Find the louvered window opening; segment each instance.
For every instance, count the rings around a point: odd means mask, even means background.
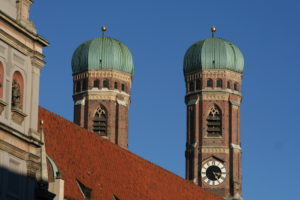
[[[213,107],[210,112],[207,118],[207,135],[210,137],[217,137],[222,135],[222,120],[220,112],[217,107]]]
[[[98,109],[94,117],[93,122],[93,132],[98,134],[102,136],[107,136],[107,116],[105,112],[101,107],[100,109]]]

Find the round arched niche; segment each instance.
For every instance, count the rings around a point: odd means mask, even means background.
[[[22,110],[23,106],[24,94],[24,81],[22,75],[19,71],[15,71],[17,72],[14,72],[12,80],[12,101],[11,103],[13,108],[14,108]]]
[[[3,96],[3,92],[4,88],[3,90],[4,86],[4,67],[2,62],[0,60],[0,97],[2,100]]]
[[[11,106],[12,116],[11,116],[13,121],[21,125],[26,115],[27,114],[23,113],[24,101],[24,80],[22,75],[19,71],[15,71],[12,78],[11,97]]]
[[[1,115],[4,109],[7,104],[4,100],[3,98],[4,96],[4,66],[2,62],[0,60],[0,115]]]

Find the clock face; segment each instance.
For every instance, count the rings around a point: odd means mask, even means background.
[[[202,179],[208,184],[211,185],[218,185],[222,183],[225,180],[226,176],[226,169],[222,163],[218,161],[208,161],[208,162],[204,164],[201,170]]]

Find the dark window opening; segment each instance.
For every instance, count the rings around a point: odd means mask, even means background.
[[[83,79],[82,85],[82,89],[83,91],[87,90],[88,83],[86,78],[84,81]]]
[[[80,92],[81,90],[81,81],[77,81],[76,84],[76,92]]]
[[[103,88],[109,88],[109,84],[108,80],[103,80]]]
[[[125,91],[125,84],[122,84],[122,91],[126,92]]]
[[[92,190],[91,189],[87,187],[82,183],[78,180],[76,180],[82,193],[83,193],[84,198],[89,199],[90,200],[91,198],[92,200],[91,195]]]
[[[207,133],[209,137],[217,137],[222,135],[222,119],[220,110],[216,107],[212,107],[207,118]]]
[[[195,87],[194,89],[194,81],[191,81],[189,84],[189,92],[190,92],[194,91]]]
[[[227,88],[230,89],[231,89],[231,84],[229,80],[227,83]]]
[[[227,81],[227,88],[230,89],[231,89],[231,86],[230,81]]]
[[[93,87],[98,88],[99,88],[99,80],[94,80],[93,85]]]
[[[208,79],[207,82],[207,87],[213,87],[213,83],[212,79]]]
[[[118,83],[116,82],[114,82],[114,89],[118,89]]]
[[[201,79],[197,79],[196,82],[196,90],[201,90],[202,88]]]
[[[222,88],[223,84],[222,85],[222,81],[223,80],[219,79],[217,81],[217,86],[218,88]]]
[[[98,108],[95,114],[93,121],[93,132],[99,134],[101,136],[107,136],[107,115],[104,109],[102,108]]]
[[[238,83],[234,83],[234,90],[238,91],[239,90],[238,87]]]

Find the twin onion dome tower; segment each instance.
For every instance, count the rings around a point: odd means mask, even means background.
[[[241,199],[241,157],[240,134],[240,106],[242,97],[241,92],[242,75],[244,67],[244,61],[243,56],[239,48],[230,42],[220,38],[215,37],[216,27],[211,27],[212,37],[196,42],[189,47],[184,57],[184,72],[186,87],[185,101],[187,108],[187,139],[185,157],[186,155],[186,179],[200,186],[225,199]],[[124,148],[128,147],[128,112],[130,101],[130,95],[131,83],[134,69],[131,51],[122,43],[115,39],[105,36],[106,27],[102,27],[102,36],[87,41],[78,46],[73,55],[72,62],[73,78],[74,122]]]
[[[123,43],[115,39],[105,36],[106,27],[102,26],[102,37],[97,37],[87,41],[78,46],[73,55],[72,60],[73,82],[74,117],[74,122],[79,125],[107,139],[123,148],[127,148],[128,144],[128,112],[130,101],[130,94],[131,84],[134,67],[131,52]]]

